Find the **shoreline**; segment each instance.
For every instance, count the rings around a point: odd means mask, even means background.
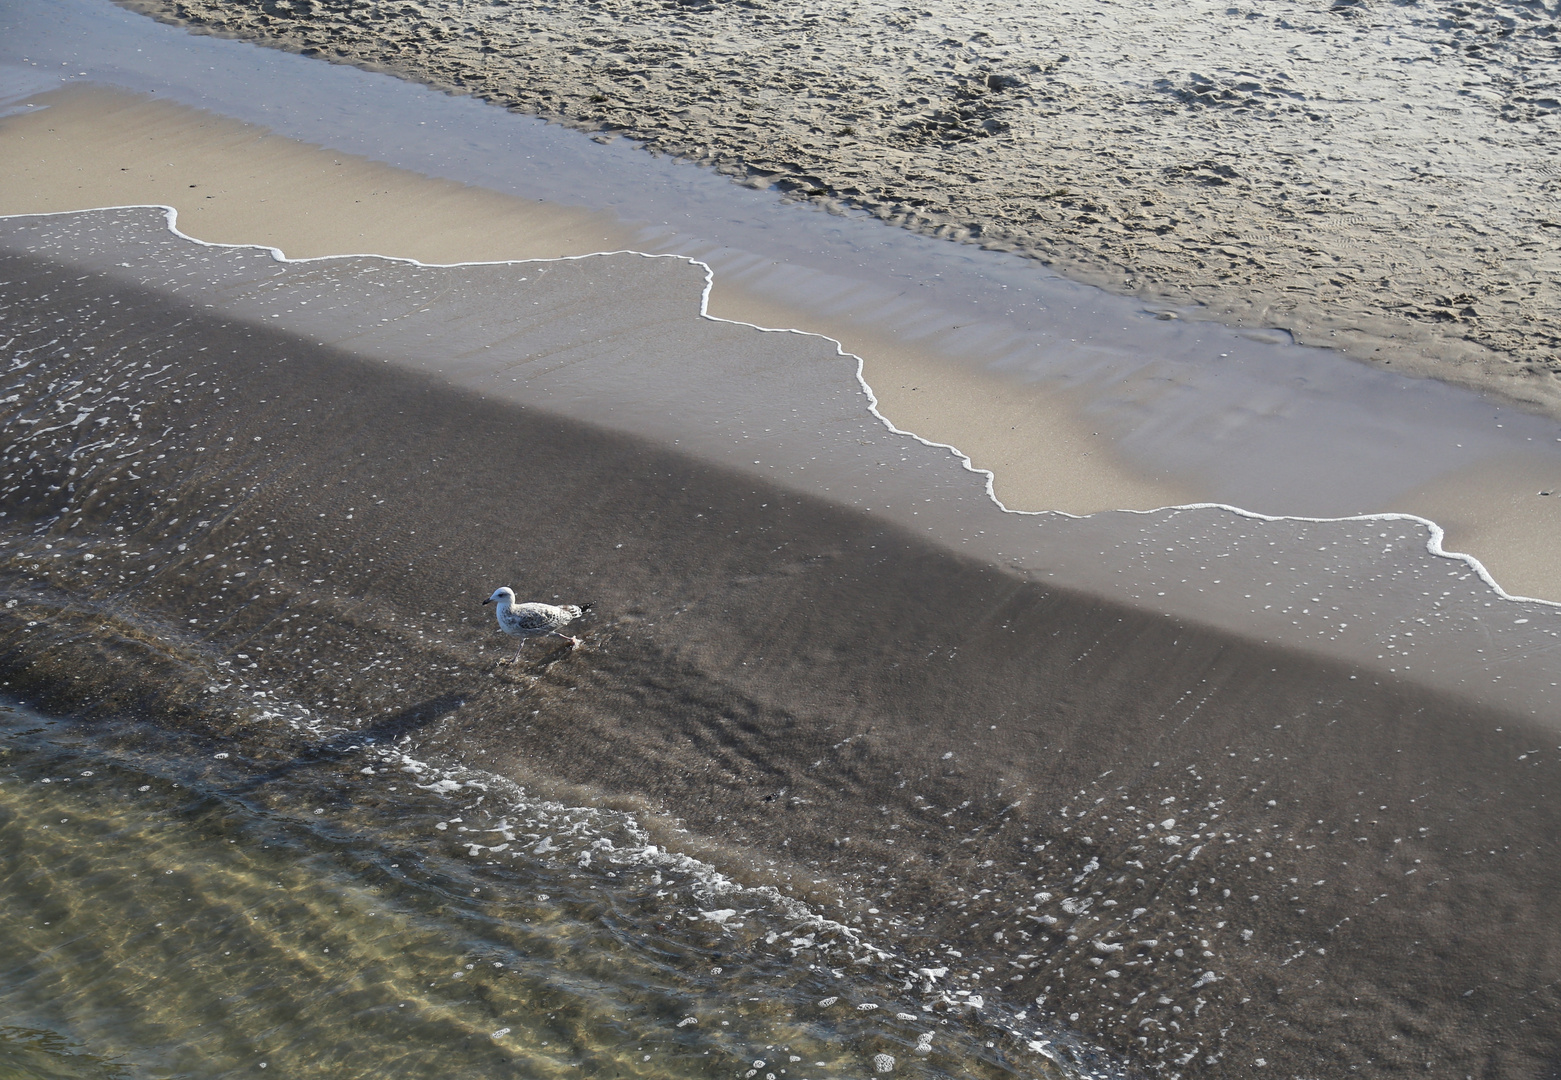
[[[765,334],[793,334],[820,339],[834,348],[839,356],[856,364],[855,378],[863,394],[867,411],[892,434],[909,438],[929,449],[945,451],[961,462],[965,470],[984,478],[987,498],[1004,515],[1082,519],[1104,513],[1151,515],[1172,511],[1218,511],[1257,522],[1272,523],[1336,524],[1356,522],[1407,523],[1425,530],[1425,550],[1434,557],[1464,564],[1499,598],[1507,602],[1561,609],[1561,600],[1510,593],[1475,555],[1446,547],[1446,530],[1438,522],[1410,512],[1388,512],[1328,517],[1266,514],[1226,503],[1192,502],[1153,505],[1143,509],[1113,506],[1101,511],[1075,513],[1058,509],[1030,510],[1009,506],[996,490],[1000,480],[995,470],[980,465],[960,447],[899,426],[881,410],[881,397],[867,379],[865,358],[846,349],[842,341],[817,331],[770,325],[711,314],[709,310],[716,275],[708,265],[689,257],[623,249],[579,254],[455,262],[427,262],[407,256],[362,252],[292,257],[271,244],[212,241],[186,234],[177,224],[178,208],[165,204],[128,204],[69,210],[14,214],[0,213],[0,222],[10,218],[67,216],[98,211],[129,210],[155,210],[164,213],[169,234],[208,247],[259,249],[281,264],[328,263],[335,260],[384,260],[422,269],[445,270],[467,267],[512,267],[518,270],[541,263],[574,261],[621,255],[681,261],[698,268],[706,278],[698,317]],[[762,306],[744,299],[736,306],[750,312]]]
[[[643,797],[729,853],[778,851],[852,897],[850,920],[901,919],[906,956],[945,973],[909,983],[935,1011],[964,1012],[959,993],[1038,1011],[1145,1063],[1214,1056],[1208,1075],[1247,1075],[1255,1057],[1301,1072],[1322,1062],[1376,1076],[1433,1059],[1462,1068],[1496,1053],[1512,1072],[1551,1053],[1555,1024],[1529,1022],[1553,1002],[1555,935],[1553,761],[1519,758],[1551,724],[1402,679],[1048,583],[904,524],[652,441],[386,364],[360,343],[349,353],[294,330],[127,283],[110,232],[85,219],[105,269],[8,250],[8,319],[20,330],[51,328],[57,309],[99,312],[51,344],[45,378],[20,376],[15,421],[54,415],[62,394],[146,462],[133,477],[110,452],[89,463],[72,429],[16,424],[43,476],[0,492],[7,514],[0,652],[11,689],[54,689],[56,708],[202,715],[212,685],[393,735],[426,752],[524,778],[538,771],[621,798]],[[597,602],[585,649],[503,671],[481,598],[497,579]],[[322,297],[353,277],[389,280],[384,260],[299,267]],[[687,274],[664,260],[625,263],[643,288],[683,289]],[[269,255],[231,260],[274,295]],[[623,290],[605,259],[585,268],[603,297]],[[1534,960],[1515,973],[1502,942],[1526,939]],[[174,268],[131,232],[154,280]],[[402,310],[402,293],[374,288],[373,311]],[[518,298],[576,298],[577,281],[546,295],[533,282]],[[244,715],[208,729],[242,741]],[[435,351],[456,353],[466,343],[454,332]],[[936,958],[955,945],[967,970]],[[153,350],[169,368],[139,366]]]
[[[133,716],[244,749],[282,746],[283,770],[318,760],[309,732],[359,733],[579,804],[623,809],[656,840],[895,948],[851,957],[913,1010],[955,1024],[1011,1020],[1016,1055],[1070,1031],[1156,1075],[1538,1072],[1561,1053],[1561,939],[1554,664],[1561,604],[1499,601],[1480,563],[1435,554],[1462,530],[1558,575],[1552,523],[1510,500],[1493,526],[1485,508],[1541,475],[1521,454],[1436,473],[1404,499],[1454,507],[1447,534],[1428,516],[1272,517],[1209,500],[1100,438],[1083,394],[962,371],[896,307],[874,320],[850,303],[789,306],[725,263],[637,244],[633,223],[409,173],[191,109],[78,87],[35,116],[0,118],[0,151],[62,121],[51,150],[0,177],[0,200],[167,193],[156,205],[0,217],[10,380],[0,522],[0,691],[87,718]],[[519,667],[480,601],[499,583],[553,603],[595,602],[579,653],[533,647]],[[1185,508],[1091,515],[1005,510],[1029,492],[1057,501],[1174,489]],[[373,237],[438,258],[484,245],[498,262],[433,262],[328,249]],[[178,225],[197,215],[284,242],[279,250],[185,236]],[[1030,439],[966,440],[999,417]],[[626,936],[654,949],[654,933],[629,920]],[[570,253],[599,236],[625,251]],[[358,764],[337,763],[348,801]]]
[[[1561,293],[1545,286],[1549,223],[1522,208],[1543,199],[1544,180],[1495,197],[1474,234],[1500,236],[1524,258],[1495,273],[1482,262],[1480,243],[1444,245],[1437,236],[1466,231],[1467,221],[1442,212],[1469,175],[1482,174],[1480,110],[1506,122],[1500,143],[1513,158],[1546,168],[1542,132],[1557,125],[1558,112],[1541,107],[1514,124],[1510,101],[1498,118],[1485,96],[1440,99],[1412,120],[1365,108],[1350,72],[1325,71],[1299,94],[1292,73],[1238,71],[1204,87],[1173,67],[1153,88],[1111,84],[1092,52],[1111,40],[1060,39],[1095,63],[1076,73],[1038,41],[994,50],[981,34],[947,53],[924,79],[864,61],[869,81],[903,82],[907,97],[888,118],[866,120],[874,108],[847,84],[831,86],[840,101],[824,108],[804,94],[802,124],[731,71],[733,104],[724,104],[678,74],[681,45],[622,35],[614,8],[578,19],[576,30],[629,45],[628,60],[564,63],[545,24],[515,8],[482,24],[482,33],[504,42],[514,19],[537,54],[507,65],[458,41],[440,42],[412,57],[398,49],[396,27],[362,24],[330,2],[292,21],[286,14],[257,16],[246,5],[114,0],[124,8],[195,33],[231,38],[414,81],[592,132],[626,136],[656,151],[698,162],[751,185],[780,185],[792,197],[835,207],[856,206],[896,226],[1039,259],[1079,281],[1219,323],[1286,332],[1298,343],[1341,350],[1360,362],[1500,396],[1519,408],[1561,418],[1561,339],[1536,328],[1557,323]],[[1444,140],[1448,156],[1413,169],[1413,185],[1372,178],[1373,140],[1403,122]],[[1192,14],[1148,5],[1146,27],[1184,27],[1189,16],[1252,49],[1261,43],[1220,4]],[[833,24],[877,41],[885,28],[834,13],[792,28],[830,51],[852,52]],[[1373,62],[1398,36],[1409,49],[1432,46],[1442,31],[1433,16],[1390,27],[1387,47],[1359,46]],[[1131,152],[1093,146],[1088,133],[1115,109],[1132,115],[1112,133],[1139,145]],[[933,27],[888,15],[897,49],[931,48]],[[1350,25],[1293,8],[1278,23],[1302,23],[1326,45]],[[774,34],[777,27],[737,13],[719,23],[732,42]],[[436,2],[400,15],[409,40],[444,6]],[[1052,144],[1060,160],[1034,160],[1019,147],[1025,137]],[[838,111],[849,126],[821,144],[817,125]],[[1492,24],[1471,31],[1489,48],[1512,33]],[[675,116],[653,96],[661,95],[704,103]],[[1114,191],[1114,179],[1147,196],[1145,212]],[[1477,66],[1493,61],[1474,50],[1469,85],[1492,82]],[[1365,158],[1331,170],[1317,168],[1336,151]],[[1404,171],[1399,147],[1377,164],[1380,172]],[[769,135],[730,113],[762,111]],[[985,117],[989,132],[966,132],[958,116]],[[1061,10],[1035,16],[1086,33]],[[1544,50],[1522,25],[1512,47]],[[773,80],[798,77],[788,61],[776,57]],[[969,31],[969,15],[952,9],[938,17]],[[770,61],[750,56],[742,67],[757,79]],[[1239,67],[1275,60],[1266,56],[1225,58]],[[1180,138],[1209,159],[1190,164]],[[973,178],[988,168],[1008,178],[998,183]],[[957,152],[971,157],[971,167],[941,161]],[[1140,59],[1153,69],[1165,62],[1152,49]],[[1148,47],[1127,34],[1122,47]],[[1408,253],[1436,248],[1418,263]]]
[[[0,118],[0,145],[11,146],[20,162],[44,134],[61,134],[37,161],[0,178],[0,214],[52,213],[111,206],[182,206],[179,233],[202,242],[278,248],[289,261],[371,254],[435,267],[577,257],[635,248],[636,230],[609,214],[539,200],[531,202],[470,185],[460,185],[288,139],[246,123],[182,105],[93,87],[67,89],[38,96],[37,115]],[[1063,397],[947,366],[941,355],[847,326],[830,328],[864,338],[869,348],[848,351],[864,359],[870,379],[886,387],[937,375],[948,407],[952,397],[961,416],[949,428],[967,443],[984,443],[970,418],[1007,404],[1023,417],[1039,416],[1044,461],[1003,480],[1021,503],[1080,514],[1123,508],[1151,509],[1174,504],[1189,492],[1176,482],[1144,475],[1092,439]],[[815,313],[775,304],[730,281],[717,283],[708,297],[714,319],[829,336],[804,325],[820,321]],[[366,213],[357,197],[383,191],[380,206]],[[176,175],[147,176],[165,158]],[[1050,467],[1058,457],[1070,463],[1061,480]],[[998,445],[991,451],[1013,460],[1017,447]],[[204,193],[216,185],[220,205]]]
[[[434,265],[596,254],[602,241],[627,249],[634,232],[607,214],[526,200],[416,174],[290,139],[189,107],[97,88],[72,88],[43,95],[36,113],[0,119],[0,137],[18,150],[35,149],[44,133],[57,140],[44,156],[0,181],[0,211],[61,212],[118,195],[164,195],[186,207],[181,223],[216,243],[254,243],[282,249],[289,259],[339,255],[355,240],[381,253]],[[716,282],[705,298],[710,317],[752,326],[793,327],[830,340],[862,365],[861,379],[889,424],[931,444],[952,447],[978,471],[989,472],[999,504],[1020,512],[1055,511],[1076,516],[1106,511],[1219,506],[1266,520],[1352,520],[1373,515],[1274,515],[1233,506],[1175,475],[1148,476],[1093,433],[1067,395],[949,366],[943,353],[894,340],[892,328],[775,304],[738,283]],[[1432,525],[1432,552],[1445,526],[1447,554],[1469,553],[1502,596],[1561,600],[1561,566],[1554,562],[1556,520],[1561,509],[1514,500],[1548,465],[1517,460],[1511,471],[1480,470],[1474,482],[1455,475],[1379,509],[1386,518],[1448,523]],[[364,193],[385,194],[370,214],[361,210]],[[337,222],[322,232],[318,220]]]

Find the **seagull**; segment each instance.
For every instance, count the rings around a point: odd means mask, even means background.
[[[571,651],[581,648],[582,639],[560,633],[560,629],[590,610],[591,604],[561,606],[532,602],[516,604],[514,591],[507,587],[500,587],[483,604],[495,603],[498,626],[501,631],[521,640],[516,656],[500,663],[514,663],[519,661],[525,640],[530,637],[552,635],[571,642]]]

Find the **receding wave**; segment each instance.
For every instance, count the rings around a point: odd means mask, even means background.
[[[742,888],[702,862],[651,845],[634,817],[620,810],[557,804],[476,769],[443,770],[402,753],[383,729],[290,742],[283,727],[219,750],[206,738],[124,721],[86,727],[0,707],[0,872],[11,933],[0,947],[0,995],[8,1021],[0,1031],[0,1059],[23,1075],[56,1077],[209,1076],[268,1068],[279,1074],[332,1077],[544,1074],[572,1070],[628,1076],[832,1075],[897,1060],[901,1074],[997,1077],[1048,1070],[1049,1059],[990,1045],[994,1033],[908,1008],[895,986],[851,966],[881,956],[855,932],[765,888]],[[1085,1055],[1065,1042],[1050,1052],[1062,1060]]]

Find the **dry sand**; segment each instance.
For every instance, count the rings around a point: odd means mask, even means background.
[[[1115,291],[1202,307],[1208,316],[1253,326],[1283,327],[1304,343],[1339,346],[1358,358],[1481,388],[1561,416],[1561,81],[1555,5],[1474,5],[1448,0],[1409,4],[1146,0],[1099,10],[1051,0],[1023,5],[967,0],[921,8],[889,2],[789,6],[625,0],[567,7],[446,0],[371,6],[340,0],[123,0],[126,6],[181,24],[405,76],[583,127],[621,133],[761,185],[777,184],[801,197],[856,205],[918,230],[1029,253]]]

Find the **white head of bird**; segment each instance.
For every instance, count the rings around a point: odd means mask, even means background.
[[[515,596],[513,590],[508,587],[499,587],[484,603],[484,605],[491,603],[500,603],[511,606],[514,604]]]

